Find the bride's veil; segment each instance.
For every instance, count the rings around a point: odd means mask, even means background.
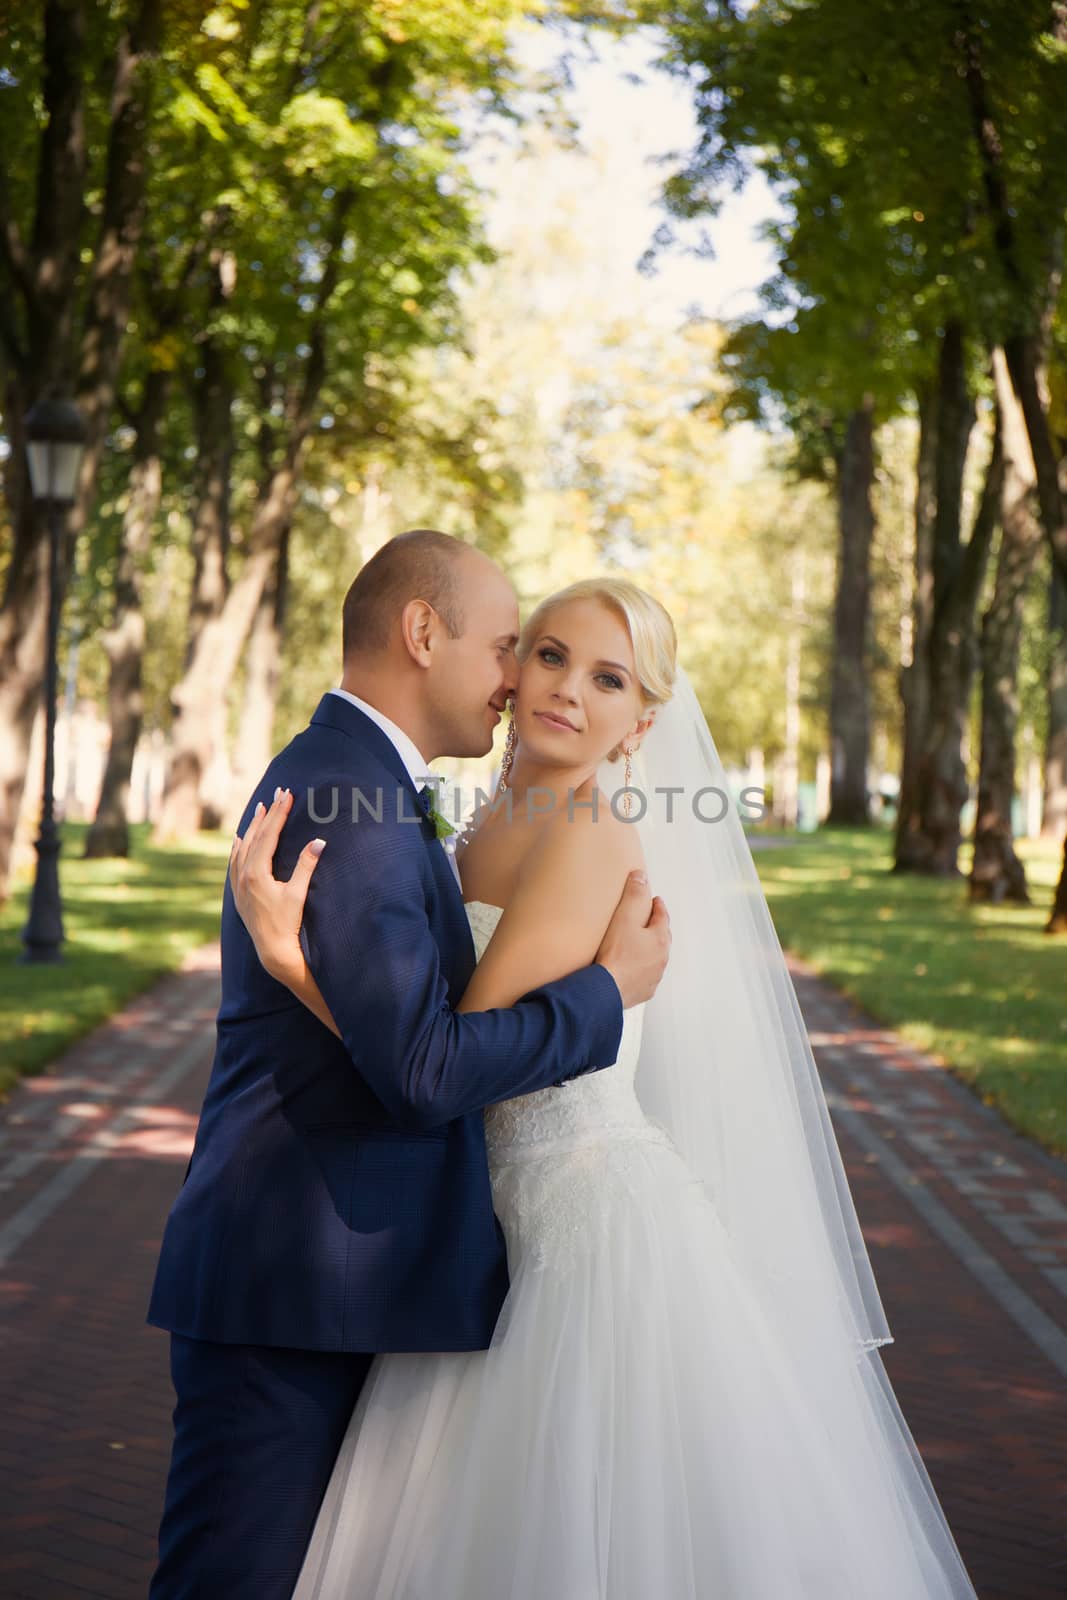
[[[776,1325],[785,1325],[794,1341],[823,1351],[840,1336],[863,1349],[892,1342],[794,988],[720,760],[690,680],[679,668],[672,699],[660,708],[633,761],[632,816],[642,839],[652,892],[664,898],[671,919],[672,947],[667,971],[645,1014],[635,1088],[647,1114],[666,1129],[692,1172],[702,1181],[751,1287]],[[597,779],[606,796],[620,788],[619,765],[603,763]]]

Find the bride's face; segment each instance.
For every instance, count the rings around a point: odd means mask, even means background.
[[[598,600],[582,598],[562,603],[548,613],[520,671],[514,711],[519,749],[539,763],[571,768],[597,765],[629,735],[636,744],[648,726],[629,630],[614,609]]]

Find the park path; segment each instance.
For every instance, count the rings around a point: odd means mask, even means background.
[[[0,1112],[0,1585],[1,1600],[57,1600],[86,1596],[141,1600],[147,1591],[169,1447],[170,1405],[166,1336],[143,1322],[163,1221],[182,1178],[210,1065],[218,994],[217,950],[207,949],[12,1095]],[[792,961],[791,966],[896,1344],[884,1349],[885,1365],[982,1600],[1061,1600],[1067,1592],[1067,1167],[1018,1136],[964,1087]]]

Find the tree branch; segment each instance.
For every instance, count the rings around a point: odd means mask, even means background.
[[[291,411],[291,422],[302,439],[310,427],[312,412],[325,376],[326,366],[326,309],[339,280],[341,267],[341,254],[346,232],[347,217],[353,203],[355,191],[347,186],[337,191],[335,196],[327,252],[317,289],[308,342],[310,347],[300,391]]]
[[[962,553],[955,602],[956,614],[969,618],[976,607],[994,537],[1001,513],[1005,471],[1003,436],[1003,413],[998,399],[996,403],[993,441],[980,500],[968,542]]]

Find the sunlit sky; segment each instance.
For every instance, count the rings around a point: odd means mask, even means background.
[[[571,215],[584,237],[603,310],[678,323],[692,305],[719,320],[753,311],[758,286],[770,273],[774,258],[759,234],[760,225],[775,212],[773,197],[758,174],[738,194],[724,194],[721,213],[708,224],[715,259],[699,259],[678,249],[660,255],[654,276],[641,275],[637,265],[664,216],[657,194],[669,168],[654,165],[654,158],[692,146],[696,124],[685,84],[651,68],[652,50],[647,41],[635,38],[597,41],[597,62],[578,61],[571,69],[575,82],[565,101],[578,123],[579,149],[552,163],[551,187],[534,195],[516,187],[509,170],[495,171],[487,148],[474,158],[475,175],[495,192],[489,207],[490,237],[503,243],[519,218],[528,225],[532,217],[548,226]],[[558,37],[536,28],[523,37],[520,56],[534,69],[549,64],[562,49]]]

